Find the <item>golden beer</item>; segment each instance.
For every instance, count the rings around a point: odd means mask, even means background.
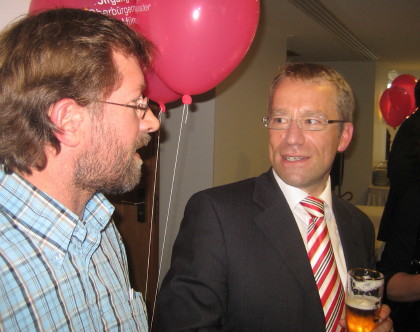
[[[356,295],[346,299],[346,318],[347,328],[349,332],[370,332],[374,329],[375,325],[378,320],[378,314],[380,302],[380,299],[376,298],[377,297],[361,296]]]
[[[350,270],[347,275],[346,296],[346,318],[347,328],[349,332],[371,332],[379,320],[379,311],[383,294],[384,280],[383,274],[375,270],[363,268],[356,268]]]

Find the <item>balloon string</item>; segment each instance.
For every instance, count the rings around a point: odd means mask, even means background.
[[[188,109],[188,104],[186,105],[184,105],[184,111],[186,108],[185,122],[184,122],[186,125],[187,121],[189,112],[188,113],[189,107]],[[183,115],[184,117],[184,112]]]
[[[159,283],[161,272],[163,256],[165,249],[166,240],[168,224],[169,217],[172,199],[174,185],[177,165],[181,139],[183,126],[184,118],[186,118],[188,113],[188,105],[184,105],[180,125],[178,140],[176,153],[172,179],[168,206],[165,224],[165,226],[162,244],[162,249],[159,263],[157,283]],[[153,303],[152,316],[151,318],[150,329],[152,329],[154,318],[156,304],[156,300],[158,291],[158,287],[156,287],[155,295]]]
[[[150,226],[148,248],[147,263],[146,276],[145,287],[145,291],[144,298],[147,299],[148,289],[148,285],[150,270],[150,261],[152,241],[152,237],[154,222],[153,223],[154,217],[155,205],[157,176],[159,159],[160,145],[160,129],[157,133],[157,138],[156,157],[154,175],[153,189],[152,200],[152,205],[150,221]],[[161,124],[162,114],[162,108],[158,116],[159,123]]]

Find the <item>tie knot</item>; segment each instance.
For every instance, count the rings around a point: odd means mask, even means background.
[[[316,197],[312,196],[307,196],[307,197],[300,202],[300,203],[304,208],[310,215],[312,218],[317,217],[323,217],[324,215],[324,202],[320,199]]]

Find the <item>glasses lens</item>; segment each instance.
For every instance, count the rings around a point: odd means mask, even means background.
[[[146,97],[141,96],[138,100],[137,105],[139,108],[143,109],[147,109],[148,107],[148,98]]]
[[[268,124],[268,128],[281,130],[289,128],[291,119],[289,118],[291,117],[283,116],[271,116],[267,118]]]
[[[158,118],[159,114],[161,111],[161,106],[156,103],[157,102],[151,101],[150,102],[148,105],[148,111],[151,111],[156,118]]]
[[[267,128],[279,130],[285,130],[289,128],[292,121],[296,120],[298,125],[302,130],[309,131],[320,131],[325,129],[326,123],[326,119],[322,117],[314,116],[306,116],[295,119],[289,116],[285,115],[286,116],[272,116],[265,118],[264,122]]]
[[[315,131],[319,131],[324,129],[325,127],[325,120],[323,117],[313,116],[306,116],[308,117],[303,117],[298,120],[301,125],[302,130]]]

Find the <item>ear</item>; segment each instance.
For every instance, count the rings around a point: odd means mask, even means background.
[[[344,125],[341,135],[339,144],[337,150],[338,152],[342,152],[346,150],[351,141],[353,134],[353,132],[354,128],[352,123],[348,122],[347,121]]]
[[[81,125],[84,119],[84,111],[83,107],[79,106],[73,99],[67,98],[59,101],[54,104],[51,108],[49,113],[51,121],[53,122],[57,129],[54,133],[56,137],[61,143],[72,147],[76,146],[80,143],[81,129]]]

